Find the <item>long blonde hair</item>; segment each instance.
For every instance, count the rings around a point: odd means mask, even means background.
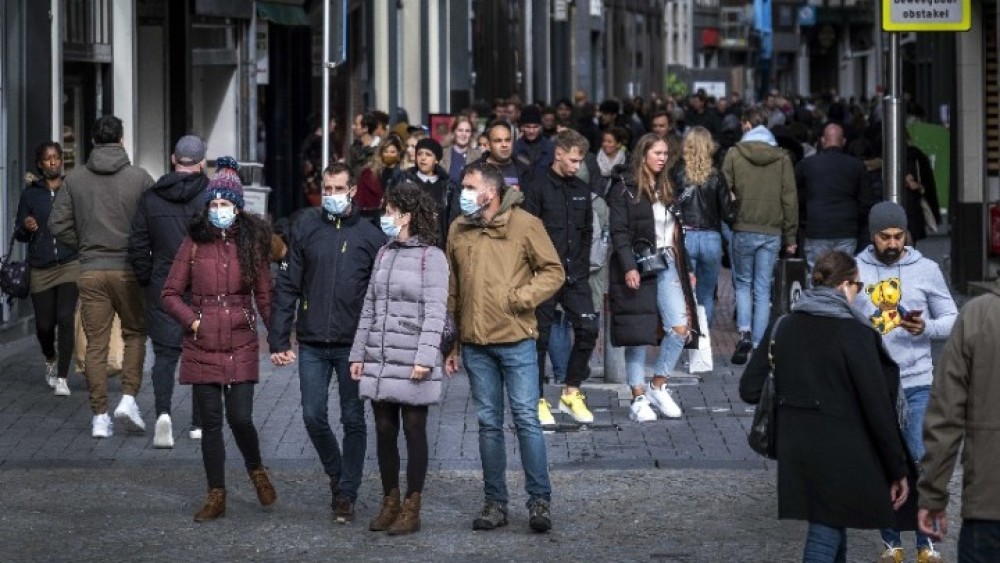
[[[668,179],[668,170],[667,166],[655,176],[647,170],[645,163],[646,157],[656,143],[666,143],[662,138],[652,132],[641,137],[636,144],[633,151],[632,168],[633,176],[638,186],[638,199],[642,199],[644,195],[652,202],[660,201],[665,205],[672,203],[674,196],[673,189]]]
[[[717,146],[708,130],[701,126],[694,126],[684,135],[683,146],[683,158],[685,165],[686,182],[696,185],[701,185],[708,181],[713,172],[713,157]]]

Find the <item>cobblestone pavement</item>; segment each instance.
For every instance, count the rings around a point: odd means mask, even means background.
[[[379,503],[373,429],[370,434],[358,524],[337,527],[330,522],[328,488],[302,423],[296,367],[272,368],[262,353],[262,377],[254,409],[265,463],[271,470],[281,498],[269,514],[257,506],[231,437],[227,440],[230,496],[226,519],[198,526],[190,520],[205,495],[199,445],[186,436],[191,397],[187,386],[175,389],[175,448],[161,451],[152,447],[153,397],[148,375],[138,401],[150,430],[140,437],[119,431],[110,440],[92,440],[86,386],[81,375],[70,376],[71,398],[54,398],[44,382],[42,358],[32,338],[0,349],[0,504],[0,561],[129,559],[138,560],[175,560],[205,557],[216,560],[317,560],[332,557],[347,560],[504,560],[709,561],[793,561],[800,558],[804,523],[776,521],[775,464],[762,460],[747,447],[745,435],[752,411],[737,398],[740,370],[727,362],[734,343],[731,288],[724,279],[713,337],[716,370],[701,377],[676,375],[670,383],[685,413],[683,419],[640,424],[629,421],[626,385],[592,380],[584,387],[597,421],[588,429],[566,423],[546,436],[554,489],[554,533],[540,536],[528,533],[517,450],[512,428],[508,435],[512,504],[510,528],[488,533],[471,531],[471,519],[481,503],[477,425],[466,378],[461,374],[447,382],[442,404],[432,409],[428,422],[431,451],[421,534],[404,538],[391,538],[365,530]],[[873,561],[879,545],[876,532],[851,532],[850,561]],[[116,405],[121,387],[116,378],[110,385],[110,404]],[[947,559],[954,562],[954,540],[941,545]],[[330,402],[331,420],[340,416],[335,394]],[[552,401],[559,391],[552,385],[545,392]]]

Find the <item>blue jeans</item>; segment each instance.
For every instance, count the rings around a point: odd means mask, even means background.
[[[845,528],[836,528],[814,522],[809,523],[803,557],[803,563],[846,563],[847,534]]]
[[[548,354],[552,365],[553,379],[555,383],[560,384],[565,383],[571,349],[572,325],[565,311],[560,309],[555,315],[554,321],[550,328],[548,350]]]
[[[842,251],[853,257],[857,248],[857,238],[817,239],[806,238],[804,244],[805,255],[808,267],[811,272],[814,267],[817,260],[825,253],[831,251]]]
[[[1000,521],[992,520],[977,520],[965,519],[962,524],[958,544],[958,562],[963,563],[995,563],[1000,552]]]
[[[505,475],[507,465],[504,429],[504,386],[510,407],[518,439],[521,460],[525,475],[525,486],[529,499],[551,500],[551,488],[548,472],[546,446],[538,416],[539,389],[536,342],[531,339],[509,344],[482,345],[464,344],[461,349],[463,363],[468,374],[479,423],[479,446],[484,479],[485,500],[506,504],[508,497]]]
[[[695,293],[698,303],[705,308],[707,322],[710,327],[713,319],[715,292],[722,263],[723,248],[722,237],[719,232],[708,230],[690,230],[685,233],[685,246],[691,271],[696,275]]]
[[[317,346],[301,343],[299,358],[299,375],[303,418],[307,432],[319,456],[325,472],[332,479],[337,479],[339,492],[352,500],[356,500],[361,482],[367,443],[364,404],[359,395],[359,383],[351,379],[349,369],[350,346]],[[343,452],[329,423],[328,410],[329,391],[333,371],[336,371],[341,414],[340,421],[344,429]]]
[[[907,408],[906,422],[902,429],[905,443],[912,458],[918,463],[922,458],[925,452],[922,431],[924,418],[929,400],[930,386],[919,386],[903,389],[906,398]],[[880,531],[883,542],[894,547],[902,547],[902,541],[900,532],[892,529],[884,529]],[[918,549],[930,545],[930,538],[916,530],[916,545]],[[916,494],[915,490],[909,494]]]
[[[673,252],[668,252],[668,268],[657,273],[657,304],[665,336],[660,344],[658,356],[654,368],[654,375],[666,376],[671,373],[680,356],[686,341],[686,336],[680,336],[672,328],[676,326],[686,326],[688,322],[687,309],[684,292],[678,275],[679,273]]]
[[[756,348],[762,340],[770,318],[770,302],[774,268],[777,261],[781,245],[781,236],[746,232],[735,232],[733,243],[734,284],[737,313],[737,327],[740,332],[752,331],[752,344]]]
[[[645,385],[645,377],[647,346],[624,346],[624,352],[626,367],[627,383],[630,389],[636,387],[640,387]]]

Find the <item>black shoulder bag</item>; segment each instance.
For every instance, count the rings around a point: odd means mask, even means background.
[[[11,299],[15,298],[22,299],[28,297],[29,293],[30,275],[30,267],[27,261],[16,261],[11,259],[15,240],[12,234],[7,254],[0,261],[0,291],[8,295]]]
[[[773,348],[779,326],[784,316],[780,316],[775,322],[772,328],[768,348],[769,371],[762,388],[760,397],[754,413],[751,428],[748,435],[748,443],[755,452],[769,459],[776,459],[775,413],[776,415],[777,395],[775,385]]]

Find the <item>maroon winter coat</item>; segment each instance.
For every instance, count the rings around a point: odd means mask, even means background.
[[[178,250],[162,292],[163,308],[185,327],[179,378],[180,384],[230,384],[258,381],[259,367],[257,320],[251,300],[255,297],[258,310],[263,317],[265,326],[269,326],[272,283],[268,264],[261,264],[255,288],[246,287],[241,278],[236,241],[232,238],[219,238],[210,243],[198,243],[192,265],[192,240],[187,236]],[[201,321],[197,335],[190,331],[191,324],[200,317]],[[191,296],[190,305],[184,302],[183,296],[189,287]]]

